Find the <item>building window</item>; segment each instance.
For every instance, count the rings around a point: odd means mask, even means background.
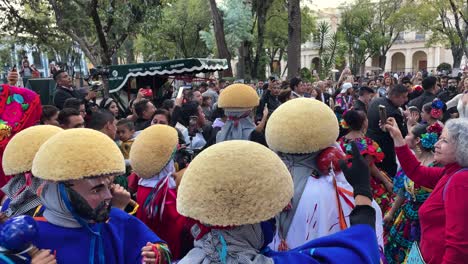
[[[416,32],[415,39],[416,40],[425,40],[425,33],[421,32]]]

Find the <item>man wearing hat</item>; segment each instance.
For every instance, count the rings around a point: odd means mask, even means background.
[[[45,208],[42,218],[36,218],[40,230],[36,244],[37,248],[48,248],[55,252],[58,263],[76,264],[89,263],[170,263],[169,251],[164,243],[139,220],[119,209],[111,208],[112,190],[111,184],[113,176],[120,175],[125,172],[125,164],[124,159],[117,145],[105,134],[89,129],[80,128],[63,131],[53,136],[42,145],[34,158],[32,170],[33,174],[47,182],[37,191]]]
[[[279,213],[277,217],[277,231],[271,245],[273,249],[284,251],[301,245],[308,241],[335,233],[348,227],[350,223],[349,216],[354,206],[353,189],[336,165],[332,171],[329,163],[325,164],[326,170],[320,169],[321,165],[318,158],[323,152],[331,147],[337,146],[340,153],[339,147],[336,143],[339,131],[338,122],[336,117],[331,109],[320,101],[306,98],[297,98],[280,105],[271,116],[266,128],[266,138],[269,148],[277,152],[291,173],[294,184],[294,194],[287,208]],[[379,243],[383,248],[382,229],[382,214],[378,205],[374,201],[373,206],[377,213],[377,236]]]
[[[251,116],[253,108],[259,105],[259,99],[256,91],[249,86],[244,84],[232,84],[224,89],[219,96],[218,107],[223,108],[226,116],[227,116],[227,120],[222,128],[216,136],[216,143],[231,140],[251,140],[266,145],[264,137],[262,133],[256,131],[256,126]]]
[[[358,97],[355,101],[353,105],[353,109],[357,111],[362,111],[366,113],[367,114],[368,105],[372,98],[375,93],[376,92],[372,89],[366,86],[363,86],[359,88],[358,93]]]
[[[351,215],[351,221],[354,226],[340,233],[313,241],[287,252],[275,252],[267,247],[272,238],[275,227],[271,218],[287,206],[294,192],[293,182],[287,168],[278,156],[267,148],[257,143],[243,140],[235,140],[216,144],[208,148],[197,156],[192,162],[185,173],[178,190],[177,207],[178,212],[199,222],[190,229],[195,238],[194,247],[178,264],[209,264],[213,263],[240,264],[277,264],[296,263],[307,264],[330,263],[343,263],[343,258],[348,263],[379,263],[379,254],[374,230],[370,226],[375,225],[375,211],[371,208],[369,177],[369,170],[355,145],[357,154],[350,169],[345,168],[347,176],[352,177],[357,204]]]
[[[6,216],[11,217],[21,215],[28,215],[33,216],[37,207],[42,204],[36,193],[38,188],[42,184],[42,180],[32,176],[31,172],[33,159],[42,144],[51,137],[63,130],[56,126],[44,125],[30,127],[20,132],[8,143],[3,156],[2,163],[5,174],[13,177],[1,190],[6,194],[7,198],[2,207],[2,211]]]
[[[138,182],[137,198],[137,202],[142,205],[137,212],[137,217],[142,221],[158,235],[167,242],[174,259],[179,259],[187,253],[193,246],[193,239],[188,229],[187,218],[179,214],[176,209],[176,201],[177,193],[176,182],[172,175],[175,173],[175,166],[173,158],[178,144],[178,136],[175,128],[165,125],[154,125],[141,132],[135,140],[130,151],[130,160],[133,170],[140,178]]]

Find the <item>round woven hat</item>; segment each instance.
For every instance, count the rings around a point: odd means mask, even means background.
[[[198,220],[204,224],[219,226],[235,226],[258,223],[271,218],[286,207],[293,195],[293,184],[291,175],[281,159],[272,151],[260,144],[248,141],[233,140],[219,143],[208,148],[199,154],[188,167],[180,184],[177,197],[177,209],[180,214]]]
[[[34,176],[45,180],[58,181],[76,180],[86,178],[110,175],[119,175],[125,173],[125,163],[124,158],[117,145],[106,135],[98,131],[84,128],[77,128],[63,131],[53,136],[42,145],[36,155],[33,161],[32,172]]]
[[[272,150],[279,152],[293,154],[305,154],[315,152],[330,146],[336,141],[339,134],[339,128],[338,121],[333,111],[325,104],[315,99],[303,98],[297,98],[289,101],[283,104],[276,109],[271,116],[268,121],[265,132],[268,145]]]
[[[3,156],[2,163],[3,169],[6,175],[15,175],[26,172],[31,171],[34,157],[41,145],[54,135],[64,130],[56,126],[46,125],[40,125],[38,126],[33,126],[23,130],[18,133],[10,140],[5,149]]]
[[[225,88],[220,94],[218,101],[218,106],[222,108],[252,108],[259,105],[259,98],[255,90],[251,87],[247,85],[243,84],[232,84]]]
[[[176,130],[172,127],[165,125],[153,125],[142,131],[136,138],[130,151],[130,159],[132,168],[140,178],[150,178],[159,173],[167,164],[170,160],[178,143],[178,135]]]

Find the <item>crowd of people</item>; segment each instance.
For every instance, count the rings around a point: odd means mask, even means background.
[[[9,132],[4,136],[3,171],[3,188],[2,213],[11,219],[32,216],[37,224],[37,233],[33,243],[41,251],[28,257],[29,246],[9,248],[0,241],[0,263],[241,263],[425,263],[463,263],[468,255],[468,230],[464,221],[468,206],[464,195],[468,188],[468,76],[431,76],[426,73],[357,77],[345,68],[338,81],[321,80],[309,84],[296,77],[284,82],[274,77],[248,85],[212,79],[183,89],[177,97],[172,90],[165,91],[164,98],[157,98],[141,89],[129,103],[128,109],[120,109],[113,98],[98,98],[94,91],[84,93],[74,88],[66,71],[55,71],[54,78],[57,84],[53,105],[40,105],[35,94],[14,86],[14,76],[2,87],[3,105],[2,124]]]

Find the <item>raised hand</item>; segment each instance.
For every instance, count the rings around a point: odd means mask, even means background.
[[[361,195],[365,196],[372,200],[372,193],[370,185],[370,170],[367,162],[360,153],[360,152],[355,142],[351,142],[352,152],[352,156],[351,167],[347,167],[347,162],[343,160],[340,160],[339,163],[341,169],[347,180],[354,189],[354,197]]]

